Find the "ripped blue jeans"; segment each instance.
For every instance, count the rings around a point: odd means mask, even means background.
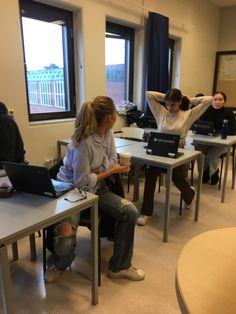
[[[135,227],[138,215],[138,211],[133,203],[113,193],[104,189],[100,189],[97,193],[99,197],[98,205],[101,212],[116,219],[116,223],[114,237],[114,245],[113,254],[109,261],[109,268],[113,271],[118,271],[130,267],[133,254],[134,235]]]
[[[115,218],[116,222],[114,237],[114,245],[113,254],[109,261],[109,269],[116,271],[130,267],[133,254],[134,235],[135,227],[138,215],[138,211],[133,203],[109,191],[105,187],[96,192],[99,197],[98,205],[100,212]],[[68,236],[57,236],[57,229],[58,223],[55,227],[54,232],[54,244],[55,264],[59,269],[63,270],[70,266],[75,257],[76,239],[76,232],[79,222],[79,213],[62,221],[58,224],[71,223],[75,231],[75,234]]]

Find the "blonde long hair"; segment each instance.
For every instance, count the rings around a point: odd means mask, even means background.
[[[115,108],[114,102],[110,97],[104,96],[98,96],[92,101],[88,101],[84,103],[80,111],[77,116],[75,123],[75,128],[74,133],[72,136],[72,141],[74,146],[77,146],[81,140],[86,138],[93,134],[97,130],[98,126],[102,124],[106,116],[112,114]]]

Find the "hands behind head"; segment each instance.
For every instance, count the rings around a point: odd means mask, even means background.
[[[188,96],[186,96],[182,95],[182,103],[183,101],[190,102],[190,100]]]
[[[123,166],[124,165],[117,164],[112,167],[113,168],[113,172],[114,174],[117,173],[123,174],[124,173],[128,173],[130,170],[131,163],[129,162],[128,164]]]

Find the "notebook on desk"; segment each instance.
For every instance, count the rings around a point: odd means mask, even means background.
[[[48,169],[44,167],[23,164],[19,163],[7,162],[2,162],[2,164],[12,185],[15,190],[27,193],[53,197],[58,197],[70,190],[75,186],[72,183],[57,181],[50,178]]]
[[[195,122],[192,127],[192,132],[195,134],[203,135],[214,136],[216,135],[216,130],[215,132],[213,121],[205,121],[199,120]]]
[[[151,132],[148,143],[146,153],[147,151],[147,154],[155,155],[165,157],[173,158],[177,158],[183,155],[183,153],[178,152],[179,143],[180,139],[180,135],[174,134]]]

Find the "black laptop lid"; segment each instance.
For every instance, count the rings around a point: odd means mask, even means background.
[[[214,125],[213,121],[208,121],[198,120],[193,124],[192,128],[192,132],[195,134],[206,135],[212,136],[215,135],[216,131],[215,133]]]
[[[166,157],[177,158],[178,156],[178,150],[180,138],[180,135],[174,134],[151,132],[147,148],[147,154],[156,155]]]
[[[18,191],[34,194],[57,197],[61,194],[56,192],[52,182],[47,168],[43,167],[23,164],[18,163],[6,162],[2,162],[4,168],[14,189]],[[73,185],[68,183],[68,187],[64,192],[67,190],[71,189]],[[64,184],[67,182],[62,182],[60,183]]]

